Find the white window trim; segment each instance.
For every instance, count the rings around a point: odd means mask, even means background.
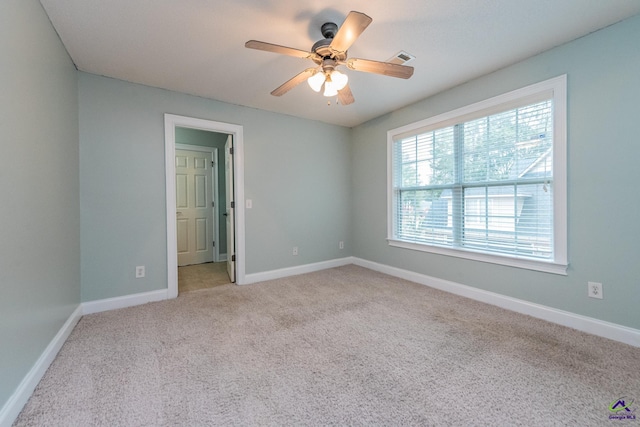
[[[566,120],[567,92],[566,88],[567,76],[563,75],[522,88],[445,113],[391,130],[387,131],[387,241],[390,246],[457,257],[484,262],[562,275],[566,275],[568,266],[567,243],[567,137]],[[459,248],[440,247],[432,245],[411,243],[394,239],[393,160],[393,142],[405,135],[414,134],[422,130],[433,129],[487,115],[508,109],[511,104],[519,104],[528,98],[535,99],[544,94],[551,94],[554,104],[553,182],[554,188],[554,259],[550,261],[539,260],[507,255],[496,255]]]

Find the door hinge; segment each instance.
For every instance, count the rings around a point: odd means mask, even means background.
[[[235,202],[233,201],[231,201],[230,206],[232,209],[235,208]]]
[[[216,202],[212,201],[212,207],[215,207],[215,203]]]
[[[236,257],[237,256],[233,255],[232,254],[231,259],[234,263],[236,259]]]
[[[230,147],[230,151],[229,149],[231,155],[235,154],[234,153],[234,148],[232,147]]]
[[[215,247],[215,241],[213,241],[212,246]]]

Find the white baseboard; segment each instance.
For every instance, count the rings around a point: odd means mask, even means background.
[[[82,307],[80,304],[67,320],[23,379],[15,391],[4,405],[0,411],[0,427],[10,427],[17,417],[56,356],[82,315]]]
[[[218,262],[226,262],[227,260],[227,254],[220,254]]]
[[[286,277],[303,274],[346,265],[353,264],[353,257],[346,257],[337,259],[315,263],[280,269],[257,273],[249,274],[245,275],[245,279],[242,285],[249,284]]]
[[[168,290],[166,289],[159,290],[105,299],[86,302],[82,303],[82,314],[86,315],[105,311],[129,307],[144,304],[150,302],[160,301],[168,299]]]
[[[496,306],[585,332],[634,346],[640,348],[640,330],[545,306],[464,285],[418,273],[358,258],[353,258],[353,264],[441,290]]]

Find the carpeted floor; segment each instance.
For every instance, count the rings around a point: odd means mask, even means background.
[[[640,349],[590,335],[357,267],[348,266],[247,286],[225,285],[181,295],[177,299],[83,317],[69,338],[17,420],[16,426],[65,426],[344,425],[451,425],[468,426],[565,425],[588,426],[636,425],[637,421],[610,421],[609,404],[623,396],[640,417]]]

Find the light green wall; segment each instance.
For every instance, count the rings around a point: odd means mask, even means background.
[[[200,146],[218,148],[218,156],[216,160],[218,167],[217,185],[218,189],[218,200],[216,204],[218,212],[218,216],[219,238],[216,244],[220,249],[220,254],[226,254],[227,249],[226,226],[226,218],[224,214],[226,211],[226,175],[224,165],[224,149],[228,135],[226,134],[196,129],[184,128],[177,127],[175,131],[175,137],[176,143]]]
[[[638,239],[640,235],[640,197],[636,197],[640,154],[638,123],[640,91],[640,15],[628,20],[432,97],[359,126],[353,132],[352,178],[354,255],[369,260],[452,281],[536,303],[640,329],[640,271]],[[570,266],[567,277],[541,273],[390,247],[386,241],[386,131],[565,73],[568,77],[568,234]],[[604,301],[587,298],[587,281],[603,282]]]
[[[244,129],[245,164],[245,197],[253,200],[253,208],[246,211],[246,274],[260,272],[334,259],[350,255],[350,129],[215,101],[79,72],[82,281],[82,301],[88,301],[166,288],[167,281],[164,140],[164,113],[168,113],[242,125]],[[135,265],[146,265],[146,278],[134,279]],[[299,246],[300,256],[292,256],[292,246]],[[340,239],[346,242],[345,250],[337,249]]]
[[[78,111],[76,70],[51,25],[39,2],[35,0],[1,0],[0,5],[0,131],[2,137],[2,166],[0,170],[0,197],[2,204],[0,211],[0,409],[4,405],[47,346],[80,302],[80,246],[78,160]]]
[[[177,127],[175,133],[176,143],[180,143],[194,145],[219,148],[224,148],[227,138],[227,134],[208,131],[198,129],[184,128]]]

